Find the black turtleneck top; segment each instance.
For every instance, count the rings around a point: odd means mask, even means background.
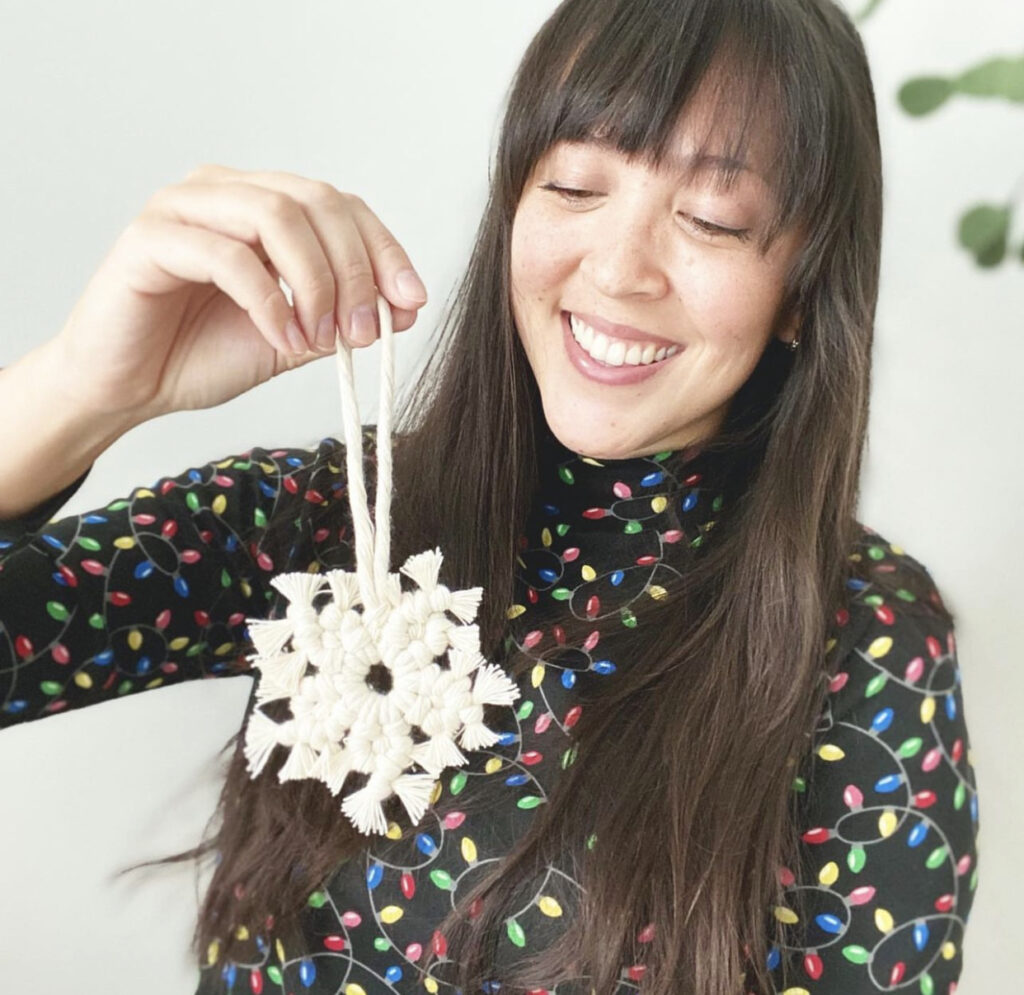
[[[396,826],[309,894],[301,944],[266,931],[251,938],[251,955],[244,962],[200,963],[197,993],[450,993],[447,940],[435,927],[459,895],[526,830],[563,770],[579,715],[581,682],[613,681],[624,661],[603,656],[599,632],[642,626],[645,606],[661,598],[713,530],[724,502],[724,460],[695,449],[599,461],[570,451],[548,432],[541,447],[539,487],[519,547],[514,602],[508,606],[508,640],[538,661],[517,680],[521,693],[495,746],[469,753],[469,764],[443,773],[415,837],[401,841]],[[330,437],[306,448],[254,449],[169,476],[86,514],[53,518],[88,474],[18,520],[0,522],[0,725],[6,726],[186,680],[235,675],[251,648],[244,619],[274,616],[281,596],[268,583],[276,573],[352,567],[341,444]],[[776,978],[788,963],[786,995],[858,995],[898,989],[937,995],[952,993],[962,968],[963,937],[977,883],[978,804],[953,629],[904,611],[904,602],[858,580],[850,585],[834,679],[814,739],[812,772],[793,781],[806,800],[799,844],[813,873],[782,869],[786,894],[809,891],[809,918],[803,922],[785,903],[767,912],[786,924],[787,945],[771,949],[768,966]],[[551,865],[505,922],[506,954],[527,954],[558,929],[579,886],[570,860]],[[929,574],[916,559],[865,526],[856,551],[875,571]],[[594,633],[579,646],[567,646],[558,615],[594,620]],[[268,528],[292,527],[295,541],[284,557],[267,549]],[[622,965],[619,992],[638,991],[644,973],[642,963]],[[341,528],[313,524],[312,511],[339,501]],[[497,779],[501,803],[474,810],[474,796]],[[431,951],[439,963],[422,982],[415,966]],[[374,429],[366,427],[363,447],[373,459]],[[565,984],[550,988],[552,995],[578,991]]]

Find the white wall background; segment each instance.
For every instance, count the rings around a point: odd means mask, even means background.
[[[506,86],[523,49],[556,0],[402,2],[310,0],[287,7],[265,1],[163,4],[99,0],[28,5],[2,0],[0,38],[1,219],[0,365],[7,365],[56,332],[115,238],[153,192],[202,162],[297,172],[359,193],[397,235],[425,279],[431,299],[413,328],[399,339],[399,371],[410,371],[462,269],[485,198],[488,168]],[[975,200],[1003,200],[1024,172],[1024,106],[959,97],[931,117],[911,119],[897,107],[895,90],[911,74],[959,72],[991,55],[1019,53],[1024,42],[1024,5],[995,0],[937,7],[931,0],[886,0],[862,30],[873,66],[885,155],[886,220],[870,443],[861,518],[928,565],[954,611],[982,816],[980,885],[965,946],[964,995],[1006,990],[1016,953],[1008,941],[1023,878],[1014,841],[1024,816],[1017,769],[1024,758],[1016,712],[1024,693],[1019,647],[1024,643],[1013,565],[1024,552],[1019,434],[1024,417],[1019,381],[1024,362],[1024,267],[1017,263],[982,272],[953,242],[956,217]],[[240,678],[186,684],[14,727],[0,737],[0,975],[4,991],[179,994],[193,991],[197,973],[186,952],[198,903],[191,868],[146,871],[107,881],[123,865],[194,845],[212,812],[219,787],[216,752],[239,727],[251,682]],[[295,371],[214,410],[172,415],[135,429],[105,453],[62,514],[83,513],[162,475],[251,447],[301,444],[342,430],[335,368],[332,359]],[[376,350],[356,353],[366,421],[376,418]]]

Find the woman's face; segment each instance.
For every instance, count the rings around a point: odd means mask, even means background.
[[[709,173],[689,187],[669,165],[659,172],[629,161],[612,148],[587,142],[555,144],[539,161],[525,187],[514,219],[511,248],[512,306],[517,329],[538,384],[546,419],[554,435],[571,450],[596,457],[623,458],[683,447],[714,432],[723,423],[730,400],[752,372],[773,335],[788,342],[795,333],[798,315],[782,324],[778,316],[787,268],[802,244],[798,232],[783,232],[765,258],[757,252],[756,236],[769,218],[770,191],[752,170],[743,172],[730,192],[716,192]],[[612,365],[592,356],[574,337],[577,317],[594,331],[582,328],[583,343]],[[674,348],[676,353],[644,366],[635,364]],[[739,235],[707,230],[709,224],[744,232]],[[677,148],[680,156],[688,154],[684,133]],[[583,196],[559,192],[555,186],[586,192]]]

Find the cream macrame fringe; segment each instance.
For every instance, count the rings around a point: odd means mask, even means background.
[[[256,653],[246,656],[260,671],[255,706],[246,728],[244,750],[250,777],[257,777],[277,745],[290,747],[288,758],[278,771],[278,781],[306,778],[319,779],[337,796],[351,771],[369,776],[364,786],[345,795],[340,808],[360,832],[386,834],[388,827],[382,803],[393,794],[400,799],[414,826],[422,820],[441,770],[469,762],[459,747],[472,750],[492,745],[500,737],[483,722],[483,704],[511,705],[521,693],[502,668],[484,660],[476,618],[483,591],[480,587],[454,592],[438,581],[443,555],[437,548],[411,555],[399,569],[417,588],[403,593],[399,574],[390,573],[390,512],[392,485],[393,330],[389,303],[378,293],[377,304],[381,334],[381,387],[377,433],[377,482],[374,522],[369,517],[363,471],[362,429],[354,383],[350,346],[338,335],[337,356],[343,414],[348,493],[355,535],[355,573],[334,569],[323,574],[279,573],[270,582],[289,602],[284,619],[246,619]],[[259,709],[262,704],[288,698],[292,718],[278,724]],[[366,682],[375,665],[386,667],[392,685],[383,693]],[[415,725],[428,738],[416,744],[411,736]],[[314,599],[327,591],[331,596],[317,610]]]

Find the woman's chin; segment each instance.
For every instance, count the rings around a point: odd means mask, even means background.
[[[615,432],[614,425],[608,422],[607,415],[591,416],[583,406],[564,405],[559,403],[559,413],[550,413],[545,407],[545,415],[549,429],[558,441],[570,451],[600,459],[617,459],[626,458],[644,449],[642,440],[638,441],[635,435],[625,438]]]

